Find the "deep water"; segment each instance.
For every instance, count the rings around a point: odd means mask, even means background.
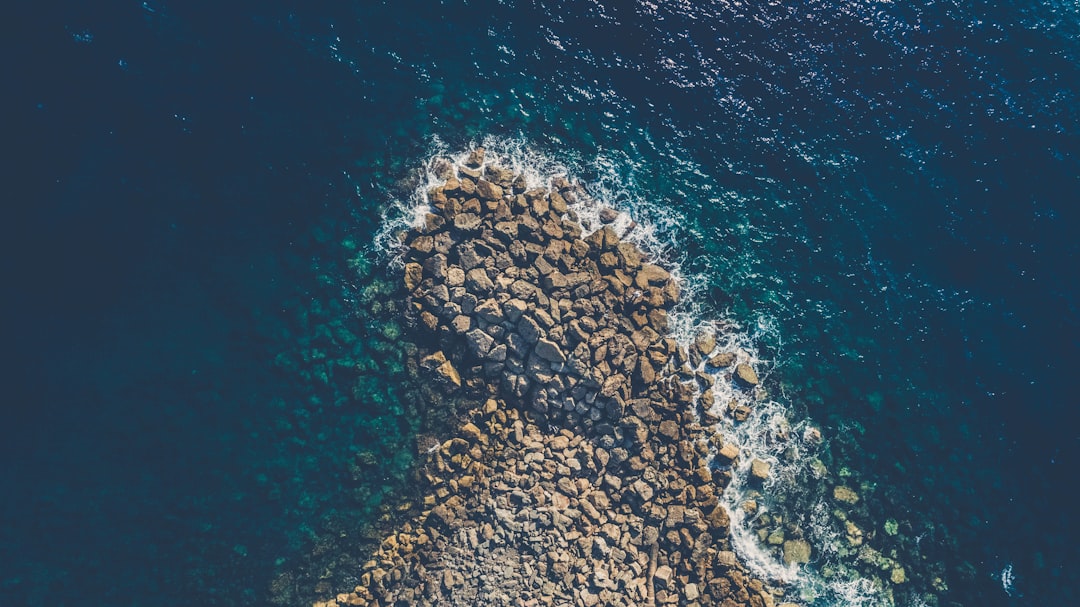
[[[3,41],[5,181],[0,258],[5,411],[0,430],[0,605],[204,605],[301,604],[347,587],[349,558],[360,558],[366,525],[403,496],[416,433],[437,430],[421,413],[432,397],[407,377],[407,335],[398,324],[396,282],[374,240],[386,216],[417,187],[419,166],[437,149],[458,152],[485,138],[525,156],[561,161],[603,197],[657,229],[657,246],[691,280],[695,315],[734,320],[762,357],[771,397],[795,419],[819,423],[828,443],[824,465],[865,496],[859,525],[901,560],[925,561],[896,592],[901,604],[1020,605],[1071,604],[1078,600],[1078,530],[1069,496],[1080,460],[1075,365],[1080,343],[1076,277],[1080,159],[1080,11],[1070,3],[372,2],[19,3]]]

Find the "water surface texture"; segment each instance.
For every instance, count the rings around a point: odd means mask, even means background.
[[[1078,601],[1078,532],[1071,496],[1080,454],[1075,371],[1080,337],[1076,282],[1080,148],[1080,7],[1069,2],[505,2],[184,2],[21,3],[10,15],[3,56],[7,194],[0,223],[5,400],[0,475],[0,603],[7,605],[214,605],[305,604],[332,594],[364,551],[368,526],[405,491],[417,434],[438,429],[422,412],[429,395],[407,374],[408,334],[400,324],[400,283],[381,239],[423,182],[422,168],[434,153],[461,154],[480,142],[537,175],[569,173],[650,230],[646,247],[675,265],[687,282],[683,329],[705,321],[737,324],[732,343],[754,356],[769,393],[757,418],[729,432],[785,472],[759,496],[768,513],[812,531],[820,556],[802,569],[784,571],[768,553],[769,522],[747,520],[737,547],[759,573],[790,583],[805,604],[1067,605]],[[771,452],[767,434],[786,424],[796,433],[819,427],[825,443],[815,455]],[[838,514],[834,486],[855,490],[859,505]]]

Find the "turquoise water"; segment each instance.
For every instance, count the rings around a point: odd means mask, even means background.
[[[5,323],[10,412],[4,428],[3,511],[0,593],[5,603],[156,604],[247,604],[333,592],[362,552],[365,526],[403,494],[414,436],[437,424],[420,416],[431,396],[406,378],[407,336],[396,325],[394,278],[375,236],[420,182],[418,170],[434,151],[459,152],[487,138],[533,169],[561,167],[592,184],[593,192],[654,229],[649,247],[679,265],[691,288],[685,319],[735,321],[740,345],[757,352],[776,413],[793,424],[819,425],[827,445],[817,455],[829,475],[792,467],[793,483],[772,488],[792,516],[812,523],[817,496],[839,478],[862,495],[853,519],[873,545],[912,574],[895,595],[902,604],[1065,604],[1076,598],[1076,523],[1062,500],[1078,451],[1071,362],[1079,344],[1075,285],[1077,153],[1077,8],[1061,3],[980,5],[810,2],[792,5],[537,3],[242,3],[229,7],[155,3],[25,8],[9,61],[13,190],[4,221]],[[865,578],[865,565],[839,554],[800,575],[845,583]]]

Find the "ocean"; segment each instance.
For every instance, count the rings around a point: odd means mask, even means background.
[[[17,4],[5,38],[5,196],[2,245],[5,414],[1,427],[0,605],[308,605],[345,587],[373,540],[372,526],[407,493],[417,437],[440,429],[423,411],[432,390],[407,372],[411,348],[389,241],[424,188],[428,160],[481,146],[532,176],[569,175],[585,182],[594,196],[638,221],[641,246],[679,272],[685,293],[674,324],[684,342],[704,324],[724,326],[729,344],[755,359],[767,393],[748,421],[720,429],[778,472],[759,494],[735,481],[724,497],[734,513],[749,496],[761,503],[757,516],[734,516],[736,551],[756,574],[790,586],[793,599],[807,605],[1066,605],[1078,602],[1078,531],[1070,496],[1080,458],[1075,375],[1080,337],[1077,282],[1080,162],[1080,6],[1065,2],[471,2],[147,2]],[[766,549],[773,527],[795,523],[813,540],[816,558],[803,568],[786,568]],[[821,432],[822,446],[811,454],[780,449],[776,433]],[[838,510],[835,487],[853,490],[858,502]]]

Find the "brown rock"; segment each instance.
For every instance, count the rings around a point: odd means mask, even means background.
[[[739,454],[739,450],[735,445],[729,444],[725,444],[718,450],[717,455],[723,463],[730,463],[737,459]]]
[[[481,223],[480,217],[472,213],[462,213],[454,216],[454,227],[460,230],[468,232],[475,231],[480,227]]]
[[[417,263],[408,263],[405,267],[404,283],[406,288],[411,291],[420,285],[423,275],[423,269],[421,265]]]
[[[465,284],[467,288],[475,293],[486,294],[490,292],[494,289],[494,285],[483,268],[474,268],[466,274]]]
[[[663,420],[659,426],[659,433],[667,437],[673,441],[678,440],[680,432],[679,430],[679,426],[675,421],[669,420]]]
[[[661,286],[670,279],[670,274],[662,268],[654,264],[644,263],[635,277],[635,284],[640,288],[644,289],[651,286]]]
[[[708,365],[717,368],[724,368],[728,367],[735,362],[736,358],[735,354],[730,352],[722,352],[710,358],[707,362]]]
[[[755,458],[751,463],[751,468],[750,473],[751,479],[761,482],[765,481],[769,475],[771,466],[768,462]]]
[[[499,186],[481,178],[476,185],[477,194],[482,198],[486,200],[498,200],[502,198],[503,194],[503,189]]]
[[[482,147],[478,147],[472,151],[464,163],[466,167],[474,168],[478,168],[483,164],[485,156],[485,149]]]
[[[737,379],[744,384],[750,386],[755,386],[760,382],[753,368],[744,363],[740,363],[736,368],[735,375]]]

